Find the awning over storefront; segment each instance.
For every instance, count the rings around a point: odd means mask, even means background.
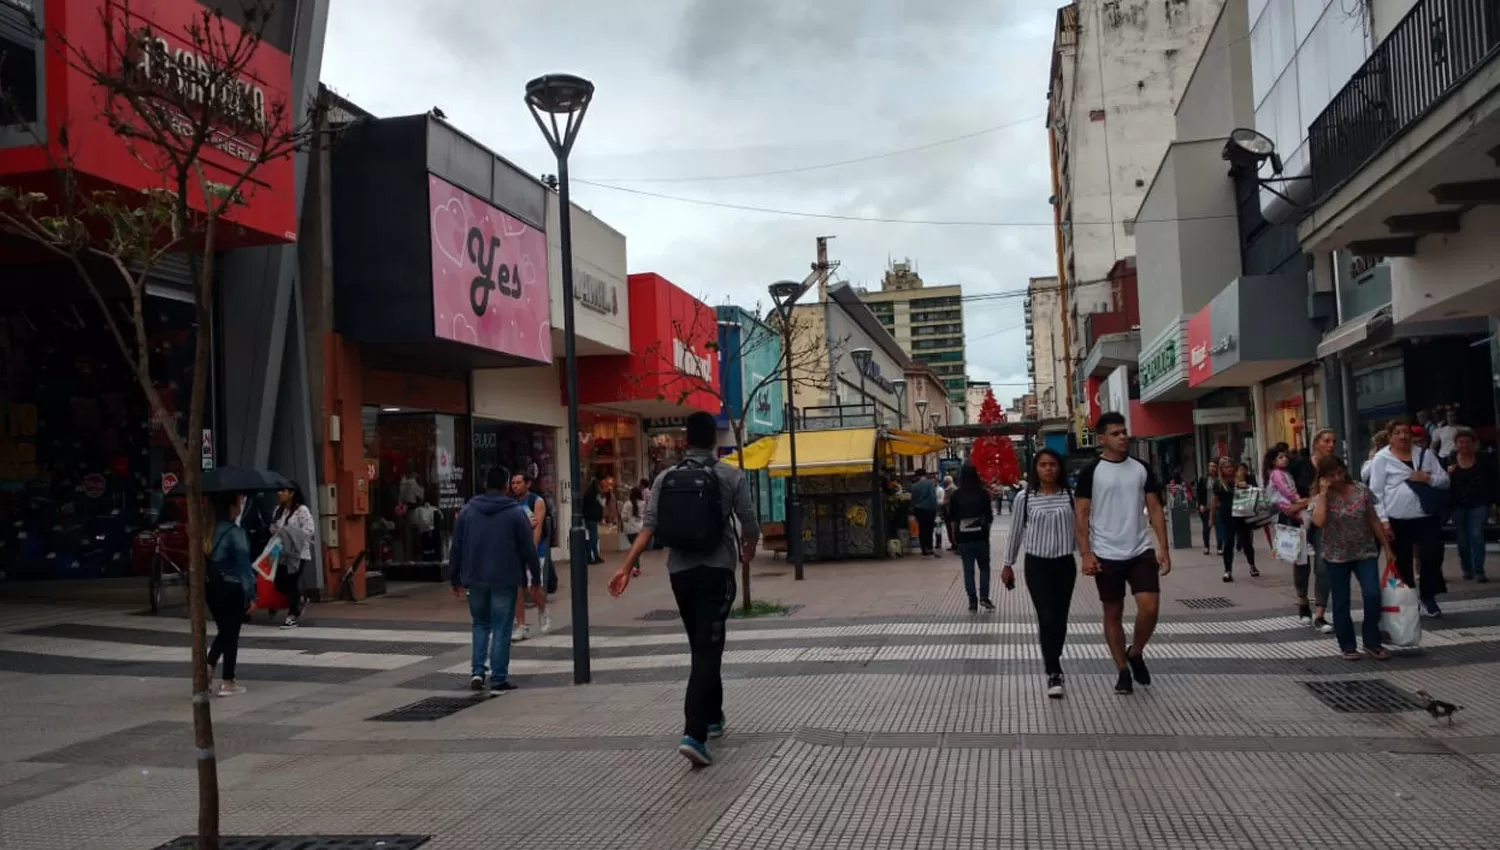
[[[889,454],[904,456],[922,456],[936,453],[946,450],[948,444],[944,438],[935,435],[901,430],[892,430],[887,434],[886,449]]]
[[[743,468],[747,470],[758,470],[766,468],[774,457],[779,439],[779,435],[772,435],[756,440],[744,448],[744,461]],[[719,459],[721,463],[731,466],[740,467],[739,452],[731,452]]]
[[[799,432],[795,437],[798,475],[843,475],[870,472],[874,466],[876,429],[867,428]],[[786,433],[777,438],[776,451],[769,464],[770,474],[774,477],[786,477],[790,475],[792,441]]]

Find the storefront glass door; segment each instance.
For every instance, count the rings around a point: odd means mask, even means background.
[[[469,465],[470,428],[469,417],[368,407],[362,410],[365,456],[377,464],[377,478],[371,485],[367,548],[376,564],[418,564],[436,566],[445,560],[453,521],[472,492]]]

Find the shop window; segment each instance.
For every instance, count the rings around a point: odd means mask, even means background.
[[[34,43],[25,43],[17,37],[0,33],[0,127],[23,127],[36,123],[40,114],[41,90],[36,48]]]
[[[388,407],[362,408],[363,439],[367,458],[376,461],[378,474],[371,486],[367,547],[376,563],[403,563],[435,565],[445,560],[453,522],[472,491],[468,465],[470,443],[468,418]]]
[[[557,494],[557,475],[556,428],[481,420],[476,420],[473,427],[474,479],[478,486],[483,486],[491,469],[499,465],[512,472],[530,475],[535,481],[533,491],[549,498]]]

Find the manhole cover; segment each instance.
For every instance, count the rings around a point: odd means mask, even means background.
[[[788,574],[783,571],[770,571],[753,574],[755,578],[768,578],[783,577]]]
[[[1225,597],[1208,597],[1204,598],[1199,598],[1183,599],[1179,600],[1184,606],[1195,609],[1223,609],[1235,607],[1235,603]]]
[[[481,694],[476,696],[456,697],[430,697],[367,719],[371,721],[402,722],[427,722],[442,719],[484,701],[487,697]]]
[[[220,839],[220,850],[415,850],[428,842],[431,836],[225,836]],[[196,850],[198,844],[196,836],[184,836],[160,846],[155,850]]]
[[[675,609],[655,609],[635,619],[642,621],[674,621],[680,618],[680,613]]]
[[[1326,705],[1339,713],[1363,713],[1380,714],[1397,713],[1420,710],[1424,706],[1412,696],[1382,679],[1366,679],[1362,680],[1346,680],[1303,682],[1310,692]]]

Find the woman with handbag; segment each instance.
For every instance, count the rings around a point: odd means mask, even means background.
[[[1236,465],[1229,457],[1222,457],[1218,464],[1219,477],[1212,484],[1211,510],[1224,532],[1221,540],[1224,569],[1223,581],[1227,583],[1234,581],[1232,570],[1235,550],[1239,548],[1245,555],[1252,577],[1259,577],[1259,572],[1255,564],[1255,556],[1248,512],[1236,509],[1236,496],[1243,502],[1246,491],[1252,489],[1248,480],[1248,468],[1243,464]]]
[[[1330,603],[1334,629],[1344,660],[1360,661],[1351,614],[1350,578],[1359,582],[1363,609],[1362,637],[1365,651],[1378,661],[1390,658],[1382,643],[1381,624],[1382,609],[1381,590],[1382,560],[1389,564],[1393,558],[1389,538],[1378,516],[1369,490],[1359,484],[1351,482],[1344,462],[1335,456],[1325,456],[1318,461],[1318,495],[1312,499],[1312,521],[1322,532],[1322,543],[1330,585]]]
[[[1391,421],[1386,427],[1389,443],[1369,464],[1369,488],[1377,499],[1376,510],[1391,539],[1398,573],[1407,586],[1418,589],[1424,614],[1433,617],[1442,616],[1436,597],[1448,590],[1442,571],[1444,552],[1441,525],[1446,506],[1450,481],[1438,458],[1432,452],[1414,445],[1412,427],[1403,417]],[[1419,557],[1422,566],[1417,576],[1416,561]]]
[[[306,603],[301,587],[302,576],[311,569],[316,528],[316,523],[300,491],[296,489],[288,489],[277,492],[278,503],[270,528],[271,532],[282,537],[283,547],[274,578],[274,587],[287,600],[288,612],[282,628],[297,628]]]

